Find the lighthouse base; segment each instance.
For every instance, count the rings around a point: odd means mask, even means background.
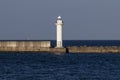
[[[63,48],[62,41],[57,41],[57,45],[56,48]]]

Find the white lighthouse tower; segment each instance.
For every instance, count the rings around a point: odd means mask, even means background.
[[[56,48],[62,48],[63,47],[62,38],[62,32],[63,22],[61,16],[58,16],[56,24],[57,29],[56,27],[57,31],[56,33],[57,33],[56,37],[57,35],[57,39]]]

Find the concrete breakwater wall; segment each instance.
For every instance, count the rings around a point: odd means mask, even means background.
[[[45,47],[43,48],[47,47],[51,47],[51,42],[49,41],[0,41],[0,48],[24,48],[22,49],[27,48],[38,48]]]
[[[49,41],[0,41],[0,51],[3,52],[56,52],[65,53],[66,52],[66,48],[52,48],[51,46],[51,42]]]
[[[120,47],[116,46],[103,46],[105,47],[92,46],[86,47],[88,46],[82,46],[78,47],[74,47],[60,48],[45,47],[0,47],[0,51],[5,52],[12,52],[10,51],[15,52],[45,52],[60,53],[120,53]]]
[[[0,51],[3,52],[46,52],[50,53],[48,52],[52,53],[50,52],[55,53],[66,53],[66,48],[42,48],[44,47],[38,48],[37,47],[31,48],[33,47],[29,48],[12,48],[8,47],[10,48],[0,48]]]
[[[68,47],[68,51],[71,53],[120,53],[120,46],[82,46],[78,47],[74,46],[72,47]]]
[[[0,41],[0,51],[3,52],[11,52],[9,51],[16,52],[45,52],[60,53],[120,53],[120,46],[78,46],[80,47],[76,46],[72,46],[64,48],[55,48],[51,47],[51,42],[49,41]]]

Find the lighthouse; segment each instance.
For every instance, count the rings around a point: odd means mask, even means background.
[[[56,48],[62,48],[63,46],[62,37],[62,33],[63,21],[61,17],[62,16],[58,16],[57,21],[55,24],[56,24],[56,34],[57,32],[56,37],[57,39],[56,44]]]

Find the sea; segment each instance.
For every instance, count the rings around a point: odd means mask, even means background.
[[[7,53],[8,52],[0,52],[0,80],[120,80],[120,54],[118,53],[103,53],[99,54],[95,53],[79,53],[81,54],[75,53],[68,53],[64,54],[56,53],[21,53],[23,52],[15,53],[11,52]],[[118,40],[65,40],[64,39],[63,44],[65,47],[68,46],[120,46],[120,41]],[[56,43],[53,39],[52,42],[52,46],[55,46],[56,44]]]

